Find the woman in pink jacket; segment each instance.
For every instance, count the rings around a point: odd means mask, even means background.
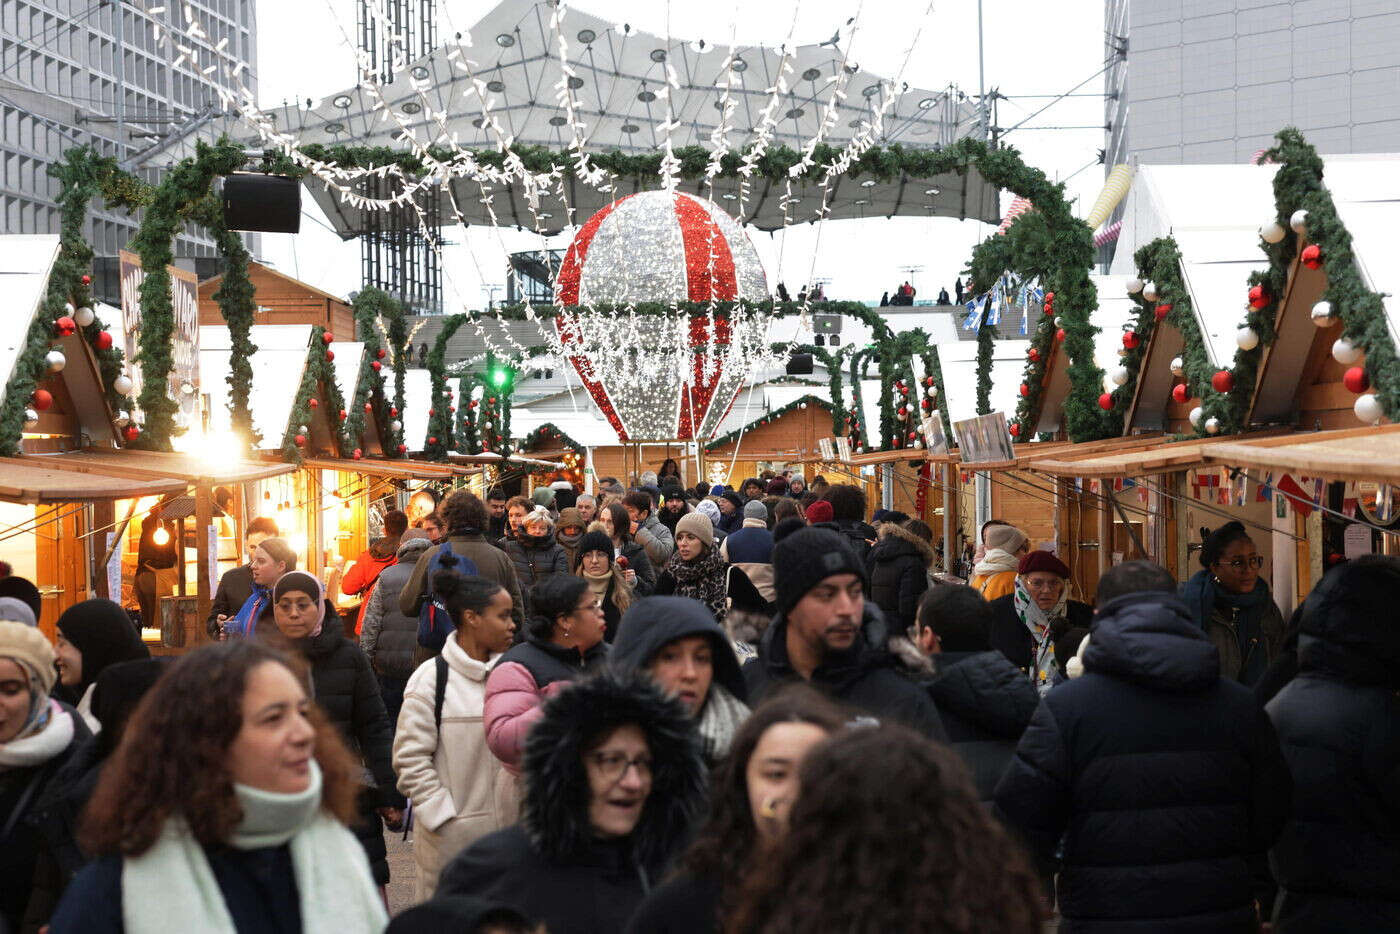
[[[528,731],[542,716],[544,702],[578,677],[603,667],[610,647],[604,641],[605,617],[599,601],[583,578],[558,574],[544,580],[531,590],[529,602],[532,614],[525,624],[524,639],[506,652],[495,665],[487,679],[484,706],[487,745],[509,773],[502,776],[511,787],[502,787],[503,796],[518,803],[520,766]]]

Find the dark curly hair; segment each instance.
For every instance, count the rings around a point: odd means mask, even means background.
[[[552,640],[559,617],[574,613],[580,599],[589,588],[588,581],[572,575],[554,574],[541,581],[532,588],[529,595],[530,617],[525,624],[525,634],[531,638],[546,642]]]
[[[476,495],[465,489],[459,489],[450,494],[436,509],[450,536],[469,531],[480,532],[490,526],[485,504]]]
[[[865,518],[866,496],[858,487],[847,484],[830,485],[820,498],[830,503],[832,507],[834,521],[863,521]]]
[[[757,867],[736,911],[728,915],[724,930],[776,934],[837,930],[849,934],[882,934],[889,931],[935,931],[946,934],[994,931],[1003,934],[1039,934],[1043,920],[1040,885],[1028,862],[1002,826],[983,809],[963,763],[951,749],[932,742],[901,726],[842,730],[809,753],[800,770],[801,793],[792,808],[788,833],[776,855]]]
[[[708,817],[680,862],[679,869],[696,877],[719,880],[721,887],[721,911],[732,906],[742,888],[744,878],[752,871],[757,845],[754,817],[751,812],[747,780],[748,764],[757,746],[770,727],[784,723],[803,723],[815,725],[828,733],[835,733],[850,720],[850,715],[814,688],[804,683],[785,686],[756,707],[734,736],[729,755],[715,768],[710,784]]]
[[[293,659],[254,640],[236,640],[202,647],[181,658],[154,685],[130,717],[119,746],[103,770],[84,817],[81,836],[85,851],[96,855],[117,854],[135,856],[144,853],[158,840],[167,818],[182,816],[201,845],[210,846],[228,841],[242,818],[228,766],[228,751],[242,728],[242,703],[251,670],[267,662],[283,665],[304,685],[307,676]],[[322,772],[322,807],[342,822],[353,821],[362,772],[319,707],[311,706],[309,718],[315,729],[314,754]]]
[[[1252,540],[1244,525],[1237,520],[1232,520],[1212,531],[1204,527],[1200,529],[1202,540],[1199,558],[1202,567],[1208,570],[1213,567],[1225,550],[1236,541]]]

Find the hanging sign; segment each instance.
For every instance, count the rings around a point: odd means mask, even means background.
[[[922,429],[925,437],[925,446],[929,455],[946,455],[948,451],[948,441],[944,432],[942,419],[940,410],[933,410],[928,418],[923,419]]]
[[[1002,411],[988,414],[957,422],[953,424],[963,464],[969,466],[988,464],[1002,464],[1016,461],[1005,415]]]

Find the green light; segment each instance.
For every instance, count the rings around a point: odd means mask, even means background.
[[[508,380],[509,374],[505,368],[497,368],[491,372],[490,377],[492,384],[498,388],[504,386]]]

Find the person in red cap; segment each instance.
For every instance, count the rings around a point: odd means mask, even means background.
[[[810,505],[806,511],[806,518],[809,525],[815,525],[834,522],[834,514],[831,504],[824,500],[818,500]]]
[[[1055,667],[1055,642],[1077,629],[1088,630],[1094,612],[1088,604],[1070,599],[1068,591],[1069,569],[1058,557],[1046,550],[1032,549],[1020,559],[1012,592],[991,602],[992,617],[989,632],[992,647],[1001,652],[1028,676],[1042,695],[1064,677]]]

